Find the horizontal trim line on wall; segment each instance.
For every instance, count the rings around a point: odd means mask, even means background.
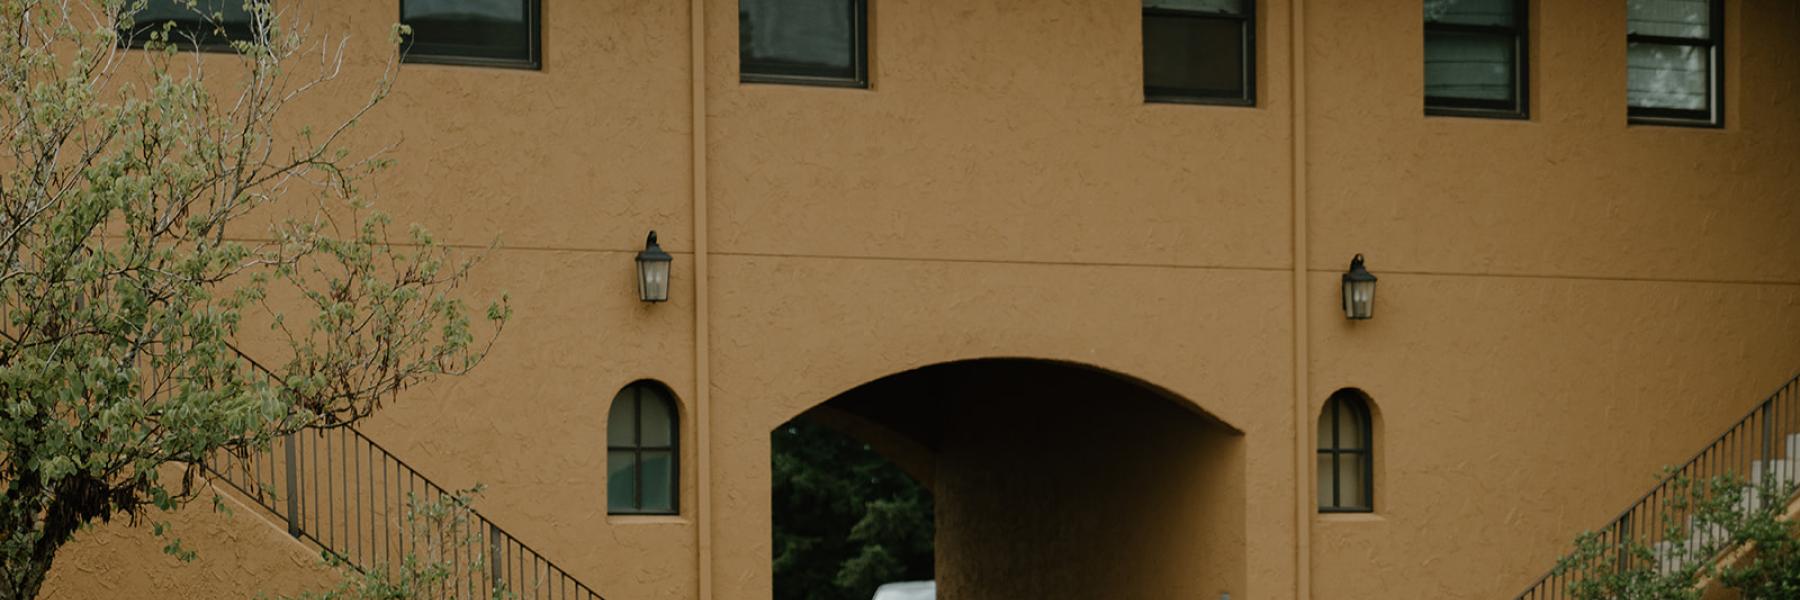
[[[1660,278],[1593,275],[1508,273],[1485,272],[1481,273],[1470,273],[1427,271],[1408,271],[1388,269],[1370,270],[1378,276],[1397,275],[1432,277],[1500,278],[1515,279],[1537,279],[1585,281],[1657,283],[1713,284],[1775,286],[1793,286],[1800,287],[1800,281],[1718,279],[1674,278]],[[1340,273],[1343,269],[1321,268],[1313,268],[1308,271],[1314,273]]]
[[[779,253],[771,252],[722,252],[715,250],[709,253],[714,256],[900,262],[927,262],[1008,265],[1145,268],[1200,270],[1269,272],[1289,272],[1289,266],[1241,266],[1169,263],[1142,263],[1087,261],[1044,261],[1013,259],[953,258]],[[1378,275],[1394,275],[1444,277],[1537,279],[1581,281],[1749,285],[1788,287],[1800,287],[1800,281],[1736,279],[1664,278],[1594,275],[1522,273],[1417,271],[1380,269],[1373,271]],[[478,250],[612,254],[636,254],[641,248],[612,249],[546,246],[481,245],[454,243],[439,243],[440,247],[464,250]],[[231,241],[250,243],[264,243],[272,240],[255,238],[226,238]],[[1342,268],[1309,268],[1308,273],[1340,273]],[[669,249],[668,253],[679,256],[692,256],[692,251]],[[395,243],[401,247],[418,247],[410,243]]]
[[[461,250],[482,250],[536,252],[589,253],[599,254],[606,253],[627,253],[634,254],[643,250],[642,246],[622,249],[587,247],[535,246],[521,246],[502,244],[489,245],[445,242],[438,242],[437,247]],[[273,243],[273,239],[265,238],[237,237],[225,236],[224,241],[252,244]],[[418,248],[420,244],[403,241],[390,243],[391,246],[405,248]],[[684,250],[664,249],[671,254],[680,255],[691,255],[692,251]],[[122,239],[115,236],[108,235],[107,239]]]
[[[1163,263],[1139,263],[1092,261],[1048,261],[1013,259],[951,258],[842,255],[747,252],[730,252],[712,251],[713,256],[755,257],[836,260],[853,260],[895,262],[919,262],[1045,266],[1106,267],[1243,271],[1288,272],[1291,268],[1287,266],[1270,267]]]

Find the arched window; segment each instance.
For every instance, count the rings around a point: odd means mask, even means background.
[[[1324,512],[1371,512],[1373,508],[1373,437],[1370,411],[1367,398],[1359,391],[1346,388],[1335,393],[1328,399],[1319,418],[1317,464],[1319,511]]]
[[[626,386],[614,397],[607,423],[608,464],[607,501],[609,514],[676,514],[678,510],[678,415],[673,397],[663,385],[652,381],[639,381]]]

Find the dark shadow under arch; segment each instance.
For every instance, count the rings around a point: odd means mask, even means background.
[[[1008,357],[958,360],[895,373],[852,388],[801,415],[858,438],[928,486],[936,507],[939,599],[1018,597],[1100,597],[1123,598],[1216,597],[1222,592],[1242,592],[1245,575],[1245,477],[1243,432],[1166,388],[1111,370],[1068,361]]]
[[[1198,417],[1224,428],[1235,435],[1243,435],[1241,430],[1206,410],[1196,402],[1165,388],[1128,374],[1079,362],[1037,358],[995,357],[937,363],[897,373],[868,382],[841,393],[818,406],[845,411],[872,421],[884,423],[930,447],[937,438],[929,426],[930,418],[945,408],[946,403],[967,401],[960,392],[987,380],[1039,380],[1049,376],[1090,385],[1114,385],[1135,390],[1189,411]],[[911,398],[906,402],[890,402],[896,396]]]

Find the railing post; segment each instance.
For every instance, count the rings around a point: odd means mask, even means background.
[[[1762,434],[1762,458],[1765,471],[1771,471],[1773,467],[1772,461],[1773,453],[1773,425],[1770,413],[1774,403],[1770,401],[1763,404],[1761,408]],[[1769,472],[1763,475],[1768,476]]]
[[[491,574],[490,589],[490,595],[497,598],[501,597],[502,583],[502,560],[501,556],[503,544],[498,527],[489,521],[488,526],[488,535],[490,550],[490,570]]]
[[[288,433],[285,437],[285,471],[287,506],[287,519],[288,533],[292,536],[297,538],[301,536],[301,526],[302,520],[300,511],[297,467],[296,460],[296,442],[297,436],[293,433]]]
[[[1629,569],[1630,553],[1630,544],[1632,540],[1632,536],[1630,532],[1632,519],[1632,512],[1626,512],[1615,525],[1615,542],[1618,547],[1617,552],[1616,569],[1622,573]]]

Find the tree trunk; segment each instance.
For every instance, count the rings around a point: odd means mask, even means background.
[[[57,553],[83,525],[98,520],[109,521],[115,507],[108,501],[110,496],[121,492],[96,479],[81,476],[64,478],[58,484],[50,501],[42,506],[24,499],[37,499],[42,488],[34,473],[19,473],[16,480],[4,488],[7,496],[0,500],[0,600],[33,600],[38,596]]]
[[[16,561],[9,560],[4,567],[6,571],[0,578],[0,600],[33,600],[38,596],[54,556],[54,554],[41,557],[21,557]]]
[[[37,597],[53,560],[55,551],[61,544],[53,543],[43,518],[47,513],[34,501],[40,498],[43,490],[35,471],[24,469],[3,474],[8,480],[0,489],[0,534],[0,600],[31,600]],[[17,456],[32,456],[32,449],[15,449]]]

